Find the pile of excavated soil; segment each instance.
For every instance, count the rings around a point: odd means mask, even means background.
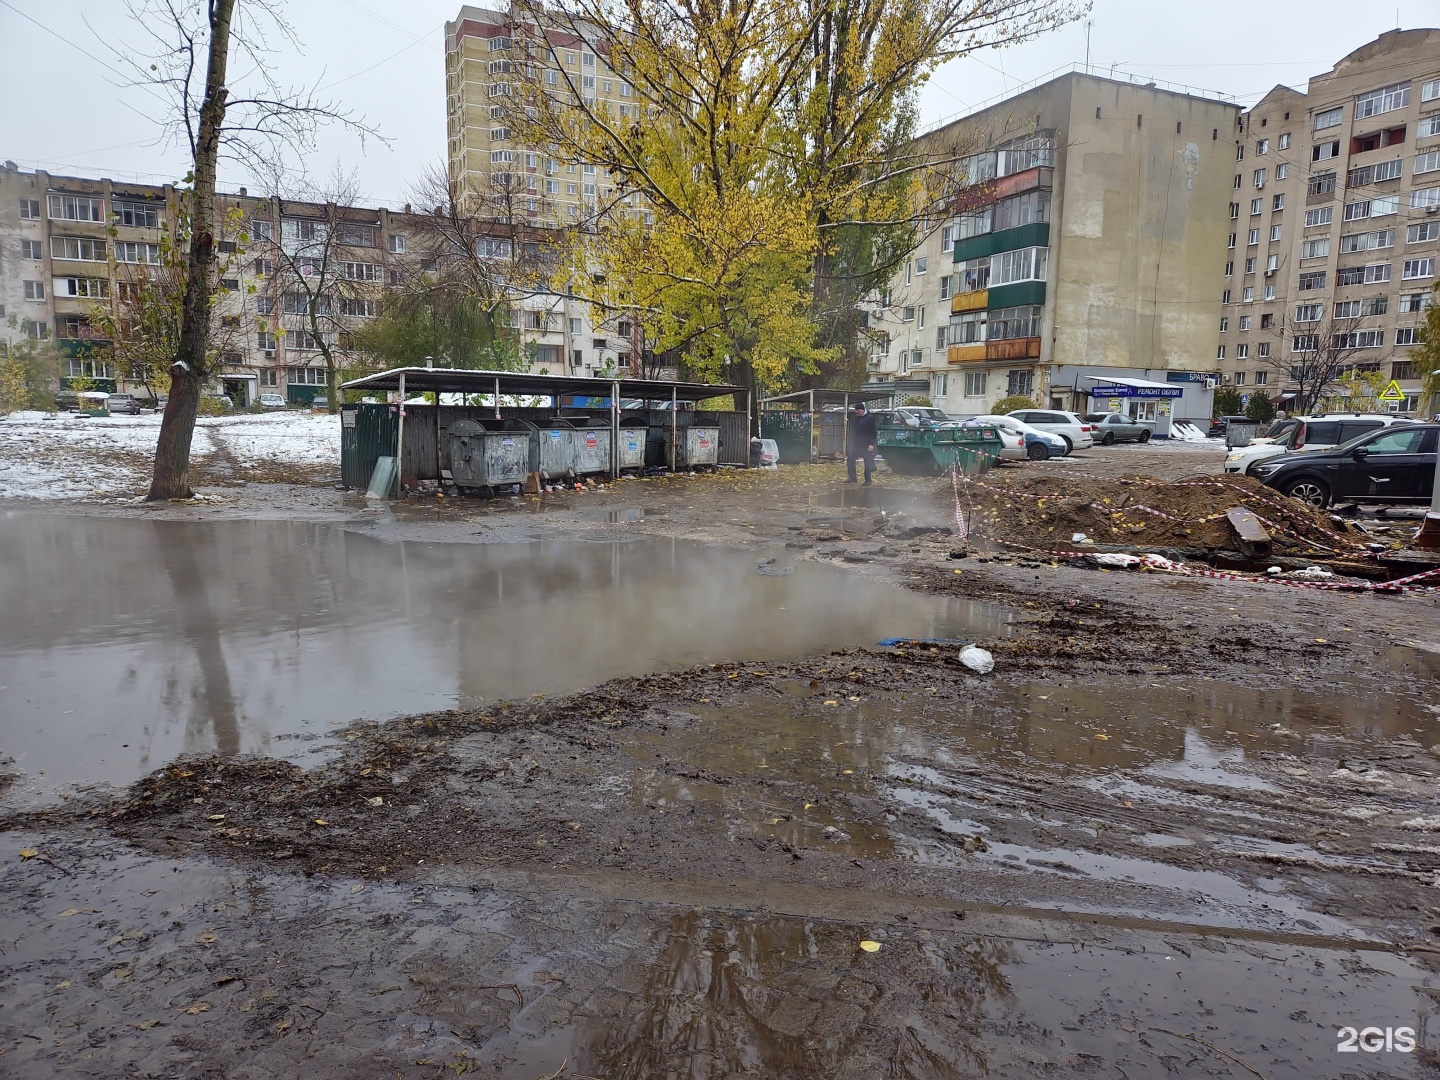
[[[1082,533],[1097,547],[1124,546],[1222,551],[1239,549],[1226,512],[1233,507],[1245,507],[1262,519],[1276,553],[1303,554],[1354,553],[1363,539],[1349,526],[1294,499],[1288,499],[1250,477],[1220,476],[1169,482],[1141,476],[1106,479],[1027,469],[1002,469],[960,482],[960,499],[967,512],[970,530],[981,537],[1039,548],[1074,548],[1073,534]],[[953,501],[953,487],[948,477],[939,489],[940,497]]]

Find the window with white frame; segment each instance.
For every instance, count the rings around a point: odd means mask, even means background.
[[[1275,165],[1275,179],[1278,181],[1286,179],[1288,176],[1288,165],[1283,163]]]
[[[122,200],[112,200],[112,216],[114,224],[128,227],[149,228],[157,228],[159,223],[159,214],[163,207],[156,202],[144,201]]]
[[[25,300],[32,301],[44,301],[46,298],[45,283],[41,281],[31,281],[27,280],[22,282],[23,294]]]
[[[986,380],[987,372],[968,372],[964,374],[963,396],[967,398],[983,398],[986,394]]]
[[[991,287],[1019,281],[1034,280],[1045,280],[1048,257],[1048,248],[1032,247],[997,254],[991,258]]]
[[[56,295],[81,298],[98,299],[108,298],[110,294],[108,278],[96,278],[71,277],[57,280],[59,291]]]
[[[950,275],[945,275],[940,278],[939,299],[944,300],[949,299],[951,295],[951,282],[952,280]]]
[[[1253,183],[1256,188],[1260,188],[1264,186],[1267,178],[1267,170],[1263,168],[1254,171],[1253,178]]]
[[[268,220],[259,219],[250,221],[250,234],[254,239],[269,241],[273,239],[273,229],[272,222]]]
[[[1410,207],[1418,209],[1440,206],[1440,187],[1432,187],[1432,188],[1413,190],[1410,195]]]
[[[1252,216],[1261,214],[1264,209],[1264,199],[1259,197],[1252,199],[1250,206],[1250,212]]]
[[[1256,151],[1257,156],[1261,156],[1266,155],[1269,151],[1269,139],[1259,139],[1256,144]]]
[[[1237,344],[1235,356],[1239,360],[1247,359],[1249,354],[1249,346],[1245,343]],[[1243,372],[1237,376],[1237,385],[1243,383]]]
[[[1278,193],[1273,196],[1272,203],[1272,211],[1280,211],[1284,209],[1285,201],[1285,197],[1284,193]]]
[[[37,220],[41,219],[40,203],[38,199],[23,198],[19,200],[19,217],[23,220]]]
[[[388,248],[391,253],[396,254],[403,254],[406,249],[406,237],[401,234],[395,234],[391,233],[388,239]]]
[[[59,236],[50,236],[50,257],[55,260],[80,261],[106,261],[106,241],[90,238]],[[122,242],[116,244],[116,257],[122,261],[142,261],[138,259],[125,259],[120,253],[120,248],[127,246]],[[158,245],[137,245],[156,249],[154,261],[158,263]]]
[[[1260,241],[1260,230],[1258,229],[1249,229],[1247,236],[1247,246],[1258,245]]]
[[[928,263],[928,258],[917,258],[915,261],[915,271],[916,275],[923,275],[927,273]]]
[[[1416,156],[1412,173],[1416,175],[1440,170],[1440,150],[1432,150]]]
[[[1251,329],[1252,321],[1252,316],[1248,315],[1243,315],[1239,317],[1239,324],[1238,329],[1241,331],[1247,331]]]
[[[1434,79],[1426,82],[1422,84],[1421,93],[1421,101],[1425,102],[1433,100],[1440,99],[1440,79]]]
[[[273,352],[276,347],[276,338],[274,333],[269,331],[257,331],[257,348],[262,351]]]
[[[1337,106],[1316,113],[1314,119],[1314,130],[1319,131],[1338,126],[1343,123],[1343,106]]]
[[[1312,147],[1312,161],[1321,161],[1337,158],[1340,154],[1340,140],[1334,140],[1329,142],[1319,143]]]
[[[1432,256],[1413,260],[1406,260],[1403,265],[1402,280],[1410,280],[1429,277],[1434,277],[1436,259]]]
[[[1291,133],[1283,133],[1279,136],[1278,143],[1278,150],[1284,150],[1289,148],[1291,143]]]
[[[1413,345],[1418,343],[1415,327],[1396,328],[1394,343],[1397,346],[1404,346]]]
[[[1247,275],[1255,272],[1257,264],[1257,257],[1250,257],[1245,260],[1244,271]]]
[[[273,297],[262,294],[256,294],[254,307],[257,315],[265,316],[272,315],[275,310],[275,301]]]
[[[1251,303],[1254,299],[1254,290],[1253,286],[1247,286],[1242,289],[1242,294],[1241,303]]]
[[[1327,271],[1315,271],[1300,274],[1297,283],[1298,291],[1311,291],[1325,288]]]
[[[39,260],[43,259],[43,247],[41,241],[37,240],[26,240],[22,239],[20,243],[21,245],[21,255],[22,259],[31,260]]]
[[[339,301],[340,314],[344,316],[366,318],[375,317],[378,313],[378,301],[369,298],[347,297],[341,297]]]
[[[1233,232],[1228,235],[1227,244],[1227,249],[1234,249],[1236,245],[1236,233]]]
[[[1271,226],[1269,237],[1271,242],[1276,242],[1281,240],[1282,236],[1282,227],[1279,223]]]
[[[1325,226],[1331,224],[1333,220],[1333,205],[1311,209],[1306,211],[1304,222],[1306,228]]]
[[[1417,126],[1417,138],[1426,138],[1440,136],[1440,112],[1427,115],[1421,118]]]
[[[1223,344],[1217,347],[1216,359],[1221,360],[1225,359],[1226,352],[1226,348]]]
[[[1220,320],[1219,333],[1226,333],[1228,330],[1229,318],[1223,315]]]
[[[932,375],[931,379],[932,395],[939,397],[943,397],[947,395],[948,391],[948,373],[939,373]]]
[[[955,226],[944,226],[941,231],[941,249],[942,253],[949,252],[953,250],[955,235]]]
[[[88,196],[55,194],[48,194],[48,210],[50,219],[90,222],[104,222],[104,207],[102,198]]]
[[[1376,348],[1383,346],[1384,342],[1384,330],[1362,330],[1338,333],[1334,335],[1333,340],[1334,347],[1338,349],[1353,349]]]
[[[1324,303],[1309,303],[1296,306],[1295,321],[1299,323],[1317,322],[1323,317]]]
[[[308,330],[289,329],[285,333],[285,339],[286,347],[290,349],[313,350],[319,349],[324,338],[324,334],[318,335]]]
[[[1314,352],[1319,350],[1319,334],[1306,334],[1304,335],[1293,335],[1292,340],[1292,352]]]
[[[1415,313],[1423,311],[1427,308],[1429,301],[1429,294],[1425,291],[1400,295],[1398,309],[1402,313]]]
[[[1273,301],[1276,297],[1276,286],[1273,284],[1267,284],[1263,286],[1262,300],[1267,301]]]
[[[1414,243],[1432,241],[1440,237],[1440,221],[1430,221],[1407,226],[1406,243]]]
[[[383,268],[378,264],[358,262],[345,262],[341,264],[342,275],[346,280],[368,282],[383,280]]]

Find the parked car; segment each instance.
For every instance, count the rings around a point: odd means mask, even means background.
[[[1086,422],[1095,426],[1094,440],[1103,445],[1110,445],[1116,442],[1130,440],[1148,443],[1153,433],[1153,423],[1133,419],[1120,413],[1095,413],[1084,416]]]
[[[1045,460],[1053,456],[1064,456],[1069,450],[1061,437],[1032,426],[1007,415],[980,415],[966,421],[967,424],[994,426],[1000,434],[1002,441],[1001,458],[1007,460]]]
[[[1075,413],[1052,410],[1018,410],[1009,412],[1009,416],[1039,429],[1058,436],[1065,442],[1068,452],[1076,448],[1085,449],[1093,446],[1095,435],[1094,426],[1088,423]]]
[[[321,413],[328,412],[328,399],[323,396],[315,396],[311,402],[311,409],[312,413]]]
[[[1226,415],[1217,417],[1212,420],[1206,433],[1208,437],[1225,437],[1230,422],[1249,423],[1254,422],[1248,415],[1240,414],[1238,415]]]
[[[111,415],[121,414],[138,415],[142,412],[141,403],[131,395],[127,393],[110,394],[107,399],[107,408]]]
[[[80,399],[78,391],[63,389],[56,394],[54,399],[57,410],[62,411],[75,411],[79,409]]]
[[[281,395],[273,393],[263,393],[259,395],[258,404],[264,409],[286,409],[286,404],[285,398]]]
[[[1286,454],[1252,466],[1252,474],[1279,491],[1321,509],[1338,502],[1394,503],[1424,504],[1430,501],[1433,489],[1440,424],[1411,424],[1385,427],[1327,450]]]
[[[1223,468],[1228,473],[1253,474],[1253,467],[1261,462],[1294,452],[1310,452],[1329,449],[1389,425],[1412,422],[1405,418],[1384,414],[1349,413],[1298,417],[1276,422],[1266,437],[1256,439],[1248,446],[1236,448],[1226,455]]]

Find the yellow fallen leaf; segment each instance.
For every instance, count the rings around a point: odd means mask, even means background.
[[[226,819],[226,815],[222,814],[214,814],[210,815],[207,815],[206,820],[216,822],[223,821]]]
[[[1323,638],[1316,638],[1313,640],[1317,643],[1327,643],[1327,639]]]
[[[207,1001],[200,1001],[186,1009],[185,1012],[190,1015],[197,1015],[209,1011],[213,1006]]]
[[[328,825],[328,821],[324,819],[320,819],[316,818],[318,819],[314,819],[314,823],[318,825]]]
[[[382,806],[384,803],[383,797],[377,796],[367,799],[368,805],[375,807]]]
[[[881,943],[877,941],[867,939],[860,942],[860,948],[864,951],[870,953],[878,952],[881,948]]]
[[[276,1023],[275,1027],[276,1033],[282,1033],[289,1029],[292,1025],[292,1020],[288,1019]]]
[[[1107,734],[1103,733],[1098,733],[1093,737],[1098,740],[1107,740],[1111,737]]]
[[[352,894],[357,893],[363,890],[364,886],[360,884],[352,885],[351,892]]]
[[[147,1030],[161,1023],[161,1021],[153,1019],[139,1022],[131,1025],[142,1031]]]
[[[838,700],[825,700],[824,703],[825,706],[838,706]]]
[[[214,943],[218,940],[218,936],[212,932],[207,932],[199,935],[194,939],[196,943],[203,944],[210,944]]]
[[[860,696],[856,695],[850,695],[848,700],[853,701],[857,701],[861,700]]]
[[[38,850],[26,848],[28,849],[21,849],[20,854],[23,862],[39,855]]]
[[[852,769],[846,769],[841,771],[843,775],[852,775],[854,770]]]
[[[954,569],[951,573],[958,575],[963,574],[963,570],[959,569]]]
[[[808,802],[804,804],[804,809],[807,810],[815,807],[818,804],[808,803]]]
[[[72,907],[61,911],[58,917],[69,917],[80,913],[80,909]]]

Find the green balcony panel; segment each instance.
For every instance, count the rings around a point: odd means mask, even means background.
[[[957,262],[991,256],[1000,248],[995,247],[996,233],[986,233],[954,241],[953,253],[954,261]]]
[[[1039,305],[1045,302],[1045,281],[1024,281],[1011,284],[990,287],[987,305],[989,310],[1025,305]]]

